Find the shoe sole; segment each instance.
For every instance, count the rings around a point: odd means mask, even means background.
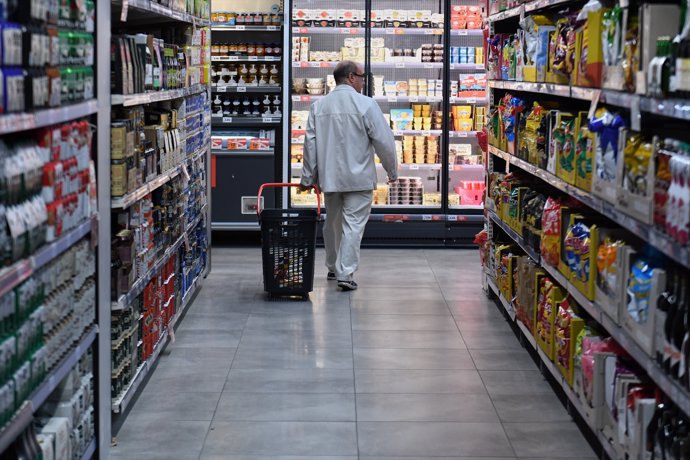
[[[339,282],[338,285],[341,289],[349,291],[352,291],[357,289],[357,286],[354,286],[348,283],[343,282]]]
[[[334,281],[338,279],[334,276],[327,276],[327,280],[330,281]]]

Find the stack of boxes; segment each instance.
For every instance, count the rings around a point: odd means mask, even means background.
[[[406,164],[434,164],[438,163],[439,147],[438,137],[434,136],[419,136],[405,135],[402,141],[396,141],[396,148],[401,158],[401,163]]]
[[[482,15],[482,8],[478,6],[454,5],[451,9],[451,30],[472,29],[481,29],[483,24]]]
[[[472,74],[468,75],[460,75],[457,81],[451,81],[450,88],[450,96],[453,97],[480,98],[485,98],[486,96],[487,80],[485,74]]]
[[[484,47],[479,47],[455,46],[450,46],[450,64],[484,64]]]
[[[304,61],[308,61],[310,54],[310,47],[311,37],[292,37],[292,62]]]

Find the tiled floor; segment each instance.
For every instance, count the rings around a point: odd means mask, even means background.
[[[322,250],[318,253],[315,287],[309,302],[267,302],[262,292],[260,248],[213,250],[213,270],[148,384],[119,433],[111,457],[117,459],[341,460],[346,459],[410,460],[443,457],[447,459],[517,459],[595,458],[595,455],[494,304],[485,297],[481,287],[477,251],[443,250],[363,250],[361,267],[356,277],[361,289],[351,293],[340,292],[325,277]]]

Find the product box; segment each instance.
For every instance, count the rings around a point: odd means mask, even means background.
[[[634,340],[651,358],[656,355],[655,342],[656,330],[655,325],[657,305],[660,294],[666,289],[666,272],[659,268],[653,268],[651,280],[644,284],[640,283],[649,272],[639,274],[639,265],[635,265],[642,257],[631,250],[626,253],[626,262],[623,267],[624,273],[624,287],[629,294],[622,312],[622,327],[628,331]]]
[[[620,187],[618,191],[618,208],[625,213],[646,224],[652,224],[653,220],[655,171],[655,161],[659,139],[656,135],[651,142],[646,142],[638,135],[633,133],[629,136],[623,136],[626,140],[621,161],[618,162],[618,176],[620,180]]]
[[[620,240],[620,232],[607,229],[599,229],[597,237],[597,263],[596,267],[595,302],[616,324],[620,324],[621,311],[624,305],[624,300],[627,296],[624,283],[625,275],[623,271],[627,258],[627,253],[631,248]]]
[[[520,256],[517,260],[517,267],[515,271],[514,283],[515,287],[515,296],[514,303],[517,317],[533,335],[535,330],[534,325],[535,318],[536,294],[535,288],[536,288],[535,280],[538,275],[544,275],[545,273],[536,263],[526,256]]]
[[[565,85],[570,84],[569,76],[556,71],[553,64],[553,57],[556,53],[556,49],[558,41],[558,34],[559,30],[556,28],[548,34],[549,43],[548,49],[549,50],[546,62],[546,71],[544,77],[544,82],[556,84]]]
[[[556,175],[571,185],[576,185],[577,169],[576,159],[577,147],[576,145],[578,133],[580,133],[583,125],[587,125],[587,112],[579,112],[575,118],[566,122],[564,121],[556,134],[561,138],[559,142],[560,146],[560,150],[557,154],[556,171]]]
[[[505,299],[513,299],[514,283],[514,276],[513,276],[518,256],[513,253],[515,246],[511,244],[497,246],[495,254],[496,265],[496,282],[499,292],[503,295]]]
[[[536,275],[535,280],[536,285],[535,288],[537,294],[536,303],[534,325],[535,323],[534,333],[537,344],[552,362],[554,359],[554,329],[557,307],[566,297],[566,293],[547,275]]]
[[[563,152],[566,147],[566,132],[573,131],[574,119],[574,115],[570,113],[557,110],[551,110],[549,114],[549,139],[548,158],[546,170],[555,175],[557,174],[557,166],[559,161],[559,157],[564,156]],[[573,148],[569,154],[575,154]]]
[[[608,352],[593,352],[593,358],[592,373],[590,378],[586,378],[582,372],[582,363],[576,363],[576,368],[573,385],[574,390],[582,404],[585,419],[590,427],[595,431],[599,431],[603,425],[606,392],[604,387],[605,377],[607,367],[615,367],[617,358],[615,354]]]
[[[564,377],[569,386],[573,386],[575,360],[576,346],[576,342],[579,334],[584,328],[585,324],[584,320],[577,315],[571,305],[572,299],[568,298],[559,304],[554,327],[554,359],[556,366]]]
[[[600,8],[599,10],[587,13],[587,19],[584,24],[577,32],[576,38],[575,61],[572,84],[576,86],[591,87],[599,88],[602,84],[604,63],[602,37],[603,16],[609,10],[605,8]]]
[[[406,130],[410,129],[414,118],[414,111],[411,109],[391,109],[390,113],[391,119],[392,128],[395,130]]]
[[[589,129],[586,122],[582,122],[581,124],[576,143],[575,160],[575,171],[576,169],[575,185],[579,188],[588,192],[592,191],[592,174],[593,168],[592,164],[596,145],[596,136]]]

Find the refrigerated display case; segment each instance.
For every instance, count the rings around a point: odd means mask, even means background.
[[[397,245],[406,239],[421,243],[423,238],[440,243],[457,238],[469,241],[481,224],[484,174],[475,131],[483,128],[486,93],[478,90],[477,85],[486,86],[483,70],[483,8],[476,0],[448,3],[442,0],[422,0],[413,7],[399,0],[366,0],[339,2],[337,10],[324,1],[296,0],[291,9],[292,26],[290,46],[291,70],[289,137],[289,181],[298,182],[301,174],[304,137],[310,104],[325,96],[336,86],[331,73],[338,62],[345,59],[361,62],[368,77],[364,92],[379,104],[394,133],[400,168],[400,179],[396,184],[388,185],[385,170],[377,164],[379,183],[373,197],[373,209],[364,242],[384,243],[386,239]],[[315,195],[294,189],[291,193],[289,205],[296,207],[315,205]],[[469,83],[464,74],[473,76],[474,85],[463,93],[458,93],[459,83]],[[405,222],[394,228],[384,224],[391,222]],[[468,116],[462,119],[452,115],[467,112]],[[470,65],[468,56],[470,46],[474,58]],[[458,49],[451,55],[451,44]]]
[[[282,4],[275,4],[273,0],[231,1],[217,0],[213,2],[212,25],[212,158],[211,162],[212,210],[212,229],[217,230],[259,229],[256,214],[256,192],[262,183],[275,181],[281,176],[284,108],[283,82],[285,65]],[[275,199],[274,193],[266,193],[267,201],[272,204]]]

